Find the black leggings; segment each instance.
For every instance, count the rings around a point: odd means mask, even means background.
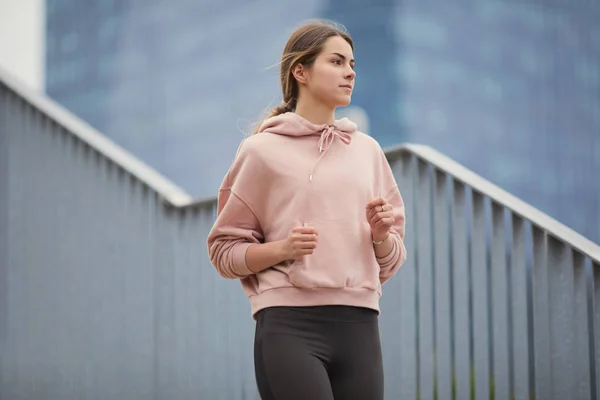
[[[317,307],[274,307],[261,310],[257,315],[254,352],[256,380],[262,400],[344,400],[348,399],[367,400],[383,400],[383,368],[377,312],[369,309],[345,306],[319,306]]]

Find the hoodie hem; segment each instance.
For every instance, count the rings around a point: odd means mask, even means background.
[[[283,288],[272,289],[250,297],[251,309],[252,318],[255,318],[256,313],[262,309],[275,306],[310,306],[333,305],[343,305],[370,308],[380,313],[379,302],[380,296],[378,292],[368,289],[347,288],[333,289],[326,288],[308,289],[303,289],[295,287],[281,287]]]

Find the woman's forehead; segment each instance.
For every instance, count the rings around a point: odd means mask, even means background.
[[[335,36],[328,39],[324,44],[323,53],[327,54],[331,54],[336,53],[341,55],[349,59],[353,59],[353,53],[352,48],[346,40],[339,36]]]

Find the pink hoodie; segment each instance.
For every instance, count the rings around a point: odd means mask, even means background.
[[[403,242],[405,222],[404,204],[388,162],[380,146],[373,138],[357,131],[356,125],[347,119],[337,120],[333,126],[313,124],[293,112],[267,119],[260,127],[259,133],[247,138],[241,143],[234,161],[219,190],[217,218],[207,240],[211,262],[224,278],[239,279],[250,300],[253,315],[262,308],[273,306],[349,305],[371,308],[378,311],[382,284],[396,273],[407,256]],[[318,235],[317,247],[312,255],[305,256],[302,261],[287,261],[255,274],[247,267],[245,259],[246,251],[250,244],[284,240],[296,226],[310,226],[316,228]],[[395,222],[390,232],[393,243],[393,250],[383,258],[376,258],[364,207],[375,197],[384,197],[393,207]]]

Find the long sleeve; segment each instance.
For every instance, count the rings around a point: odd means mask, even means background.
[[[380,162],[379,175],[377,180],[378,190],[393,208],[394,222],[390,230],[390,237],[393,241],[393,247],[389,254],[381,258],[377,258],[380,268],[380,281],[382,284],[396,274],[398,270],[405,261],[407,256],[406,248],[404,244],[405,230],[405,207],[402,197],[391,168],[384,153],[380,148]]]
[[[266,190],[258,177],[265,175],[260,158],[256,156],[252,150],[252,146],[247,146],[243,141],[239,148],[233,163],[225,177],[219,190],[216,220],[207,238],[208,251],[211,262],[221,276],[231,279],[243,278],[255,273],[248,268],[246,261],[246,251],[251,244],[264,242],[264,236],[258,216],[252,205],[260,202],[260,192]]]
[[[389,204],[393,207],[394,223],[390,230],[390,237],[393,241],[393,247],[389,254],[382,258],[377,258],[380,268],[380,281],[382,284],[396,274],[397,271],[406,259],[406,249],[404,244],[405,226],[405,213],[404,204],[399,189],[395,186],[385,197]]]
[[[254,243],[260,243],[264,240],[258,219],[249,205],[245,202],[229,188],[223,188],[219,191],[218,206],[218,216],[208,236],[207,242],[210,260],[220,275],[226,278],[235,279],[254,274],[247,266],[245,258],[248,247]]]

